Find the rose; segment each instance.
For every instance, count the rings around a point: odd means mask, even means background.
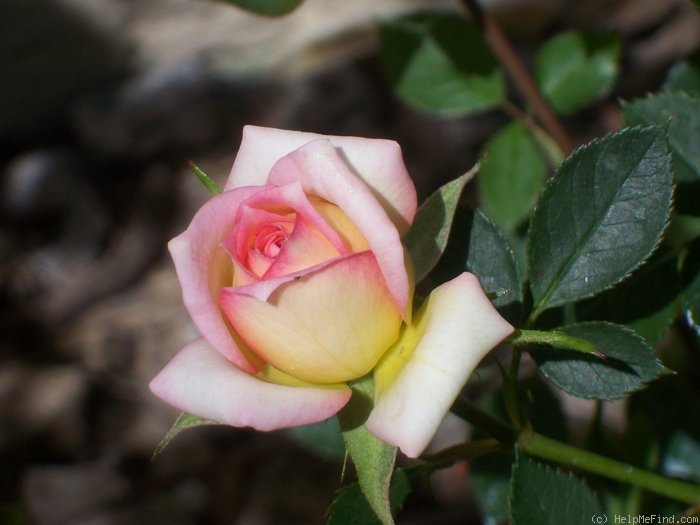
[[[320,135],[248,126],[244,130],[242,143],[223,192],[206,203],[196,214],[186,231],[169,243],[186,306],[202,337],[189,344],[151,381],[150,389],[165,401],[186,412],[234,426],[269,430],[318,422],[336,414],[352,396],[348,383],[373,372],[375,381],[375,405],[366,423],[368,430],[413,458],[423,451],[466,380],[483,356],[513,329],[494,309],[473,275],[465,273],[436,289],[414,315],[410,266],[401,239],[416,214],[416,195],[398,146],[394,141]]]

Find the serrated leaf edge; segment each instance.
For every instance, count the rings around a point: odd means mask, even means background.
[[[624,280],[645,263],[658,248],[670,223],[671,212],[673,211],[675,186],[672,182],[672,192],[663,228],[660,230],[655,243],[646,255],[633,267],[628,270],[622,277],[605,287],[588,294],[578,297],[574,300],[554,303],[544,305],[543,311],[566,304],[574,303],[581,300],[590,298],[612,288]],[[558,168],[557,172],[576,155],[599,144],[605,140],[633,131],[657,130],[661,129],[659,125],[643,126],[639,125],[625,128],[618,131],[593,140],[575,149],[562,163]],[[555,177],[550,178],[546,183],[536,205],[533,209],[530,221],[531,223],[540,211],[540,203],[548,192],[552,192],[558,181]],[[529,279],[533,272],[530,245],[530,228],[526,238],[526,270]],[[663,145],[665,151],[664,156],[672,169],[671,155],[667,144],[665,141]]]

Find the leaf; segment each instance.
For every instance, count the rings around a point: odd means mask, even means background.
[[[521,301],[520,279],[513,252],[505,239],[494,223],[478,210],[472,210],[466,207],[458,207],[455,217],[454,225],[443,256],[433,272],[442,282],[452,279],[466,270],[476,274],[484,290],[496,306],[502,306]]]
[[[628,407],[629,419],[643,418],[651,428],[647,431],[657,444],[655,457],[658,461],[657,469],[666,475],[683,478],[700,483],[700,419],[689,415],[700,413],[700,398],[696,388],[675,375],[654,383],[647,389],[632,396]]]
[[[220,423],[183,412],[178,417],[175,422],[166,435],[157,446],[153,454],[153,458],[161,454],[171,441],[181,432],[186,429],[199,426],[220,425]]]
[[[585,482],[555,468],[547,466],[530,458],[517,450],[515,464],[513,469],[510,500],[511,508],[512,525],[590,525],[592,517],[603,516],[603,511],[596,495]]]
[[[652,345],[656,344],[667,331],[676,315],[678,308],[678,298],[680,291],[680,280],[676,266],[677,262],[675,254],[666,249],[660,249],[628,278],[617,286],[589,299],[576,304],[575,315],[577,321],[603,320],[628,326],[644,337]]]
[[[594,32],[567,32],[553,38],[540,49],[535,60],[535,78],[545,97],[557,113],[568,115],[602,98],[610,91],[618,74],[618,64],[620,53],[620,46],[614,35]]]
[[[413,224],[403,241],[410,255],[413,263],[416,282],[420,282],[431,270],[444,252],[452,225],[456,208],[463,190],[466,185],[474,176],[478,170],[478,164],[476,166],[460,177],[444,185],[431,195],[419,208]]]
[[[486,156],[482,163],[479,180],[480,197],[487,215],[506,232],[512,232],[527,216],[534,205],[545,180],[546,166],[537,144],[523,125],[518,122],[512,122],[491,138],[485,147]]]
[[[342,489],[328,510],[329,518],[326,525],[373,525],[381,523],[367,501],[358,483],[352,483]],[[397,468],[392,480],[390,494],[390,503],[392,514],[399,510],[411,490],[408,477],[405,471]]]
[[[646,383],[663,374],[671,373],[658,360],[649,344],[640,336],[630,329],[623,326],[605,322],[587,322],[560,327],[556,330],[590,341],[608,358],[603,360],[578,353],[539,347],[528,350],[537,363],[543,376],[551,383],[570,394],[579,398],[605,400],[620,399],[632,392],[643,388]]]
[[[698,334],[700,334],[700,239],[696,239],[691,245],[685,258],[681,272],[683,285],[682,300],[682,307],[686,321],[695,331]]]
[[[509,517],[508,502],[510,491],[510,477],[514,459],[512,454],[492,454],[475,459],[470,465],[469,478],[477,497],[477,501],[485,525],[496,525],[501,523]]]
[[[222,0],[238,7],[260,15],[276,17],[287,14],[295,10],[304,0]]]
[[[382,45],[381,54],[382,65],[389,82],[396,94],[407,103],[419,108],[439,115],[456,117],[472,114],[499,106],[504,96],[505,87],[503,75],[474,23],[455,15],[441,14],[419,15],[385,21],[380,24]]]
[[[654,95],[650,95],[644,99],[638,99],[623,104],[624,120],[627,125],[649,125],[656,124],[668,126],[667,138],[672,160],[675,179],[680,182],[691,182],[700,180],[700,143],[697,139],[700,134],[700,98],[692,97],[684,93],[662,93]]]
[[[350,402],[339,412],[338,417],[346,448],[354,464],[358,479],[359,485],[368,503],[383,525],[394,525],[390,502],[390,488],[397,450],[397,448],[382,441],[377,438],[367,430],[364,424],[373,406],[374,388],[373,378],[369,377],[352,385],[353,393]]]
[[[552,182],[546,188],[532,217],[527,239],[528,270],[534,301],[534,317],[547,308],[589,297],[619,282],[642,263],[655,249],[669,220],[672,192],[672,177],[663,134],[656,128],[636,128],[609,135],[578,150],[561,164]]]
[[[697,54],[687,60],[679,63],[673,66],[670,70],[663,86],[664,91],[676,92],[680,91],[685,92],[691,95],[700,95],[700,54]]]

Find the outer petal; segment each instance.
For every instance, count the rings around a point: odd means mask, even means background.
[[[374,254],[399,311],[406,313],[411,294],[411,285],[406,267],[405,252],[399,236],[399,232],[373,194],[361,180],[353,174],[331,143],[327,140],[321,139],[309,143],[284,157],[273,166],[268,182],[279,185],[286,184],[296,180],[301,181],[305,191],[319,196],[337,205],[358,229],[366,240],[370,249]]]
[[[340,149],[342,156],[355,174],[361,178],[380,202],[402,235],[413,221],[417,207],[417,199],[414,185],[405,166],[399,145],[395,141],[354,137],[327,136],[310,133],[252,126],[246,126],[243,131],[243,137],[239,151],[224,189],[243,186],[264,184],[267,180],[267,176],[275,162],[284,156],[307,143],[320,138],[328,138],[335,147]]]
[[[268,303],[241,293],[239,289],[229,288],[222,290],[221,305],[232,325],[248,346],[275,367],[290,375],[312,383],[325,384],[352,380],[367,374],[398,337],[401,323],[400,316],[384,284],[373,255],[368,251],[338,259],[317,271],[305,274],[279,287],[269,298]]]
[[[474,274],[465,273],[434,290],[415,318],[416,325],[408,329],[380,363],[375,371],[376,393],[375,406],[366,424],[369,431],[381,439],[400,448],[408,457],[418,457],[429,443],[437,428],[474,369],[487,352],[513,331],[513,327],[502,318],[490,303]]]
[[[219,292],[222,287],[232,285],[231,259],[221,246],[221,242],[228,235],[240,203],[247,198],[259,191],[260,187],[248,187],[225,192],[210,199],[196,214],[186,231],[170,241],[168,246],[171,253],[182,289],[184,303],[201,334],[211,345],[242,369],[251,372],[256,372],[258,367],[236,346],[219,307]]]
[[[265,382],[239,369],[201,338],[187,345],[151,382],[149,386],[152,392],[163,400],[179,409],[198,416],[238,427],[250,427],[264,431],[303,425],[321,421],[333,415],[346,404],[351,395],[351,390],[345,385],[325,388],[287,386]]]

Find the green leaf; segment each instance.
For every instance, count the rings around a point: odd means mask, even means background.
[[[678,298],[680,291],[680,280],[677,269],[677,261],[674,253],[662,248],[622,283],[592,298],[575,304],[575,316],[577,321],[603,320],[628,326],[644,337],[653,346],[664,336],[676,315],[678,308]]]
[[[700,238],[692,243],[684,260],[681,274],[683,286],[682,299],[682,307],[686,321],[700,336]]]
[[[700,134],[700,98],[692,97],[684,93],[663,93],[651,95],[644,99],[638,99],[623,104],[625,125],[651,125],[656,124],[669,126],[667,138],[672,160],[675,179],[680,182],[691,182],[700,180],[700,143],[697,139]]]
[[[636,128],[609,135],[578,150],[561,164],[551,183],[546,188],[532,217],[527,240],[528,271],[534,300],[534,317],[547,308],[589,297],[619,282],[642,263],[655,249],[669,220],[672,192],[671,170],[663,135],[657,128]]]
[[[394,524],[390,502],[390,488],[397,450],[397,448],[382,441],[377,438],[367,430],[364,424],[373,406],[374,388],[373,378],[369,377],[352,385],[353,393],[350,401],[341,411],[338,416],[347,451],[352,459],[357,475],[359,485],[370,506],[383,525],[390,525]]]
[[[553,467],[547,466],[518,451],[512,475],[511,500],[512,525],[590,525],[592,517],[603,516],[603,511],[597,497],[584,481]]]
[[[518,122],[512,122],[493,136],[485,146],[486,156],[482,163],[479,180],[480,197],[487,215],[506,232],[512,232],[527,216],[534,205],[545,180],[546,166],[538,145],[523,125]]]
[[[700,413],[700,398],[696,388],[684,381],[677,375],[654,383],[647,389],[634,395],[630,400],[628,408],[629,420],[643,418],[651,428],[647,431],[656,443],[656,452],[653,457],[657,460],[655,467],[665,475],[683,478],[700,483],[700,419],[690,416]]]
[[[685,92],[691,95],[700,95],[700,53],[687,60],[673,66],[669,72],[663,87],[665,91],[677,92],[680,91]]]
[[[475,459],[470,465],[469,479],[475,491],[479,508],[483,517],[484,525],[498,525],[509,517],[508,499],[510,492],[510,477],[514,459],[512,454],[492,454]]]
[[[338,422],[337,418],[334,417],[322,422],[286,429],[284,433],[314,451],[327,456],[342,457],[345,452],[345,446]]]
[[[222,0],[238,7],[260,15],[269,16],[281,16],[289,13],[296,9],[304,0]]]
[[[604,97],[611,89],[618,74],[618,62],[620,54],[620,47],[616,38],[609,34],[590,32],[586,33],[568,32],[553,38],[541,48],[535,59],[535,77],[545,97],[557,113],[568,115]]]
[[[201,426],[220,425],[220,423],[183,412],[178,417],[175,422],[166,435],[157,446],[153,454],[153,458],[161,454],[171,441],[181,432],[186,429]]]
[[[413,224],[403,241],[411,257],[413,263],[416,282],[420,282],[430,271],[435,265],[445,250],[452,225],[456,208],[463,190],[466,185],[474,176],[478,170],[478,164],[466,173],[458,178],[444,185],[431,195],[419,208]]]
[[[539,347],[528,350],[535,359],[543,376],[551,383],[570,394],[579,398],[608,400],[625,398],[627,394],[640,389],[648,382],[660,375],[670,373],[657,359],[650,345],[640,336],[630,329],[623,326],[605,322],[587,322],[561,327],[556,330],[590,341],[608,358],[603,360],[578,353]]]
[[[503,75],[474,23],[458,16],[445,14],[431,14],[388,20],[381,23],[381,61],[390,85],[399,97],[415,107],[443,116],[464,116],[500,106],[505,91]]]
[[[342,489],[328,510],[329,518],[326,525],[377,525],[381,523],[368,503],[358,483],[352,483]],[[410,483],[405,470],[397,469],[392,480],[390,494],[390,504],[392,513],[396,513],[403,504],[410,491]]]
[[[498,307],[521,301],[520,279],[513,252],[504,237],[494,223],[478,210],[472,210],[466,207],[458,207],[455,217],[454,225],[443,256],[433,272],[442,282],[452,279],[466,270],[476,274],[483,288],[494,304]]]

